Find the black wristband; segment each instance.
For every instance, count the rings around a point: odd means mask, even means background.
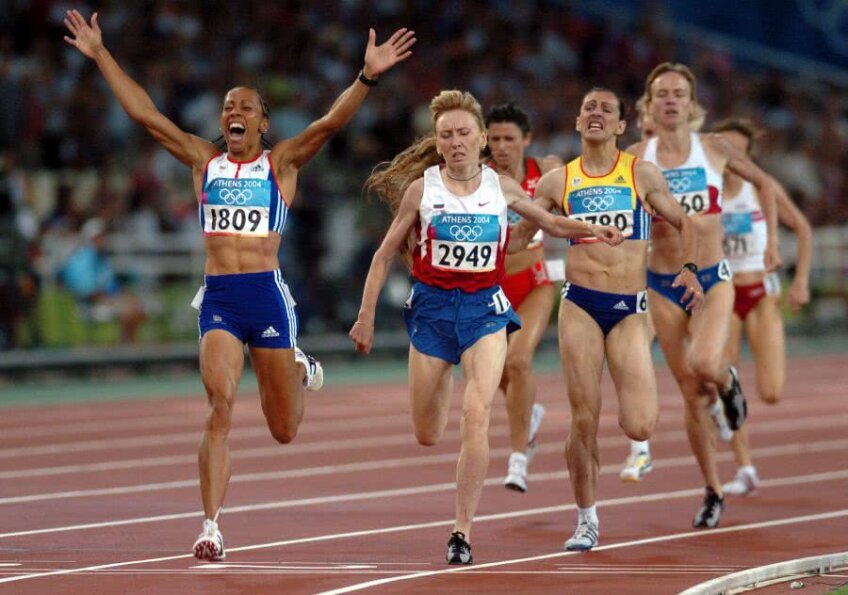
[[[361,70],[358,76],[358,81],[365,85],[369,87],[373,87],[378,84],[378,80],[369,78],[365,75],[363,70]]]
[[[687,262],[682,265],[681,270],[685,268],[686,269],[690,270],[693,274],[697,275],[699,269],[698,269],[697,265],[691,262]]]

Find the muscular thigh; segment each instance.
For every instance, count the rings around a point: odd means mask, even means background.
[[[678,382],[690,373],[686,357],[689,344],[688,335],[689,316],[679,307],[654,290],[649,289],[649,312],[655,331],[657,340],[662,350],[667,363]]]
[[[414,418],[427,417],[440,414],[449,406],[453,385],[451,379],[453,364],[442,359],[422,353],[410,344],[409,361],[409,385],[411,405]]]
[[[506,329],[482,337],[462,354],[461,363],[466,380],[471,390],[466,390],[466,401],[473,398],[477,405],[487,407],[491,402],[498,385],[506,356],[507,346]],[[463,406],[474,405],[475,403],[466,402]]]
[[[250,347],[251,363],[258,382],[260,395],[264,403],[295,409],[302,398],[301,392],[298,385],[302,383],[301,374],[295,361],[293,349]]]
[[[724,352],[729,336],[731,319],[735,294],[733,285],[729,282],[722,282],[713,286],[705,297],[705,303],[702,309],[692,314],[690,325],[691,344],[690,349],[690,357],[698,357],[710,362],[717,368],[724,357]]]
[[[779,392],[782,388],[783,379],[785,375],[785,364],[786,358],[784,328],[779,305],[780,295],[766,295],[749,314],[745,322],[746,333],[750,347],[754,355],[758,381],[769,380],[777,384],[776,391]]]
[[[649,417],[655,417],[657,409],[657,388],[651,352],[646,314],[638,314],[626,317],[612,329],[606,340],[606,350],[608,367],[617,391],[621,410],[626,418],[637,412],[641,413],[648,412]]]
[[[563,299],[560,305],[558,324],[558,334],[562,364],[568,390],[569,398],[572,402],[589,403],[598,411],[600,407],[600,392],[599,387],[605,356],[604,336],[600,328],[593,318],[584,310],[569,300]]]

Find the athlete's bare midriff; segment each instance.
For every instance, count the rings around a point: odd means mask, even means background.
[[[275,270],[279,268],[278,252],[282,238],[277,233],[271,232],[264,238],[229,236],[205,236],[204,240],[207,256],[204,274],[211,275],[220,275],[262,272]]]
[[[684,251],[678,230],[665,221],[653,221],[651,240],[652,247],[648,262],[648,268],[654,272],[663,274],[678,273],[684,261]],[[724,231],[721,220],[721,214],[715,214],[701,215],[690,218],[696,233],[697,256],[695,263],[699,268],[704,268],[714,265],[724,258],[723,243]]]
[[[610,293],[633,294],[646,289],[646,280],[645,269],[647,258],[647,240],[627,240],[615,248],[603,243],[579,244],[570,246],[567,262],[566,277],[567,281],[586,288]]]

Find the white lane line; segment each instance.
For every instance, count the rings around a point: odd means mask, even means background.
[[[119,438],[109,438],[46,444],[35,446],[23,446],[0,448],[0,459],[34,456],[95,451],[110,451],[120,449],[132,449],[151,446],[183,444],[197,444],[202,429],[198,426],[194,429],[171,433]],[[308,430],[310,435],[323,430],[337,432],[340,426],[346,429],[367,429],[375,427],[375,423],[381,423],[381,418],[375,419],[353,419],[349,421],[313,422]],[[269,432],[265,425],[257,425],[248,427],[235,428],[230,435],[230,440],[253,438],[268,438]],[[401,420],[408,422],[408,416],[394,415],[385,418],[399,426],[402,424]],[[316,444],[329,444],[326,440]],[[404,434],[409,440],[409,432]]]
[[[592,551],[597,552],[624,548],[693,538],[728,533],[776,527],[799,523],[806,523],[822,521],[848,516],[848,508],[839,511],[774,520],[729,527],[721,527],[707,531],[697,530],[687,532],[641,539],[596,547]],[[321,592],[315,595],[341,595],[398,582],[465,571],[492,568],[500,566],[547,560],[555,558],[581,554],[581,552],[565,552],[480,564],[464,567],[454,567],[405,575],[395,576],[370,581],[336,589]]]
[[[656,543],[665,541],[757,529],[797,523],[806,523],[848,516],[848,509],[814,515],[808,515],[703,531],[702,530],[623,542],[598,547],[593,551],[600,551]],[[340,590],[328,591],[320,595],[340,594],[393,582],[461,571],[474,571],[506,565],[537,561],[575,555],[580,552],[557,552],[551,554],[515,559],[509,559],[491,563],[477,564],[471,567],[455,567],[434,571],[417,572],[346,587]],[[443,526],[452,526],[454,519],[418,524],[319,536],[232,548],[228,548],[229,553],[277,547],[399,532]],[[0,584],[25,580],[55,576],[84,573],[144,564],[194,558],[191,554],[186,554],[65,569],[0,578]],[[616,499],[598,502],[599,506],[609,507],[643,502],[689,497],[702,494],[702,488]],[[540,514],[556,513],[575,508],[573,504],[482,516],[475,519],[476,523]]]
[[[29,467],[25,469],[0,471],[0,479],[12,479],[115,470],[126,470],[135,468],[160,467],[167,465],[196,465],[198,455],[193,454],[175,455],[45,467]],[[300,442],[282,447],[277,445],[257,448],[233,449],[232,456],[240,460],[252,458],[279,457],[282,449],[288,455],[322,452],[327,450],[393,446],[411,444],[411,436],[407,432],[383,437],[369,437],[332,441]],[[772,435],[787,431],[799,431],[812,428],[819,429],[827,425],[848,425],[848,416],[839,417],[829,416],[812,416],[787,420],[778,420],[756,430],[757,436]],[[687,439],[683,430],[670,430],[657,433],[651,440],[655,443],[674,442]],[[620,446],[626,443],[623,438],[619,434],[599,439],[599,447]],[[508,427],[504,424],[491,427],[490,437],[495,438],[508,434]],[[452,440],[459,436],[458,431],[450,431],[444,435],[443,440]],[[106,449],[121,448],[116,444],[109,444],[107,440],[102,446]],[[243,433],[233,432],[232,440],[245,437]],[[561,450],[561,445],[545,444],[552,450]],[[189,441],[197,443],[197,435],[193,432]],[[262,429],[263,437],[266,430]]]
[[[455,483],[443,483],[423,486],[309,498],[230,507],[226,509],[227,516],[239,513],[336,503],[406,496],[455,490]],[[188,512],[75,525],[1,533],[0,539],[15,537],[140,524],[202,517],[201,511]],[[787,485],[813,481],[829,481],[848,477],[848,470],[801,476],[797,479],[787,478],[760,480],[763,487]],[[568,474],[564,471],[545,473],[536,473],[529,476],[537,483],[547,481],[567,479]],[[691,457],[681,457],[674,460],[672,465],[662,460],[661,468],[691,464]],[[610,465],[601,468],[601,474],[618,474],[618,466]],[[499,486],[502,480],[500,477],[485,479],[484,486]],[[751,453],[758,458],[763,458],[763,454],[754,448]],[[726,457],[730,457],[731,453],[725,453]]]
[[[141,430],[152,428],[159,430],[170,428],[182,428],[184,433],[190,433],[195,437],[199,431],[199,422],[205,410],[197,410],[198,417],[191,421],[177,415],[137,418],[118,418],[72,423],[62,423],[33,427],[24,427],[0,429],[0,440],[50,438],[54,440],[58,436],[66,435],[79,436],[94,433]],[[376,417],[345,420],[344,429],[368,429],[378,425],[394,424],[399,425],[408,423],[409,414],[393,414]],[[236,419],[231,436],[238,437],[241,432],[256,432],[261,431],[264,436],[269,433],[260,413],[245,419]],[[309,423],[309,433],[331,432],[339,430],[339,420],[316,420]]]
[[[296,469],[233,475],[229,483],[242,483],[279,480],[392,469],[423,465],[438,464],[455,461],[457,456],[454,452],[440,455],[398,458]],[[14,504],[85,497],[98,497],[190,488],[196,489],[200,482],[197,478],[165,482],[140,484],[83,490],[73,490],[14,496],[0,498],[0,506]],[[825,452],[836,450],[848,450],[848,439],[789,444],[754,449],[751,455],[759,458]],[[692,455],[667,459],[655,459],[654,464],[660,467],[676,467],[692,464]],[[539,448],[538,453],[561,451],[561,445],[549,444]],[[601,468],[601,474],[618,473],[620,465],[608,465]],[[509,453],[509,448],[491,449],[491,457],[501,457]],[[717,462],[731,461],[733,453],[723,452],[717,454]],[[564,471],[552,478],[567,477]],[[685,436],[680,432],[681,439]],[[535,479],[536,474],[530,476]]]

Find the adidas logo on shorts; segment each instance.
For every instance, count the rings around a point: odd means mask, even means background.
[[[618,310],[622,310],[629,311],[629,307],[625,302],[624,300],[620,300],[614,307],[613,305],[613,309]]]
[[[280,337],[279,333],[275,330],[273,326],[269,326],[261,335],[262,338],[269,338]]]

